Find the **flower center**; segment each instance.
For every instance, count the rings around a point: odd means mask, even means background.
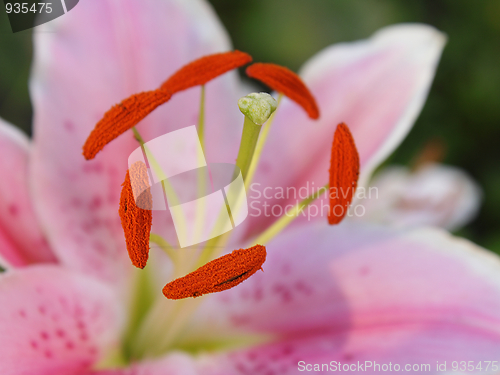
[[[188,298],[229,289],[241,283],[263,267],[266,257],[266,249],[263,245],[284,229],[302,210],[323,192],[334,187],[351,188],[352,192],[341,201],[330,200],[329,222],[334,225],[343,219],[334,217],[333,205],[349,206],[355,189],[359,170],[359,160],[352,136],[345,124],[340,124],[335,132],[330,171],[330,183],[288,211],[268,229],[258,237],[250,248],[236,250],[224,256],[217,257],[228,241],[228,233],[212,239],[194,256],[191,252],[175,250],[164,238],[151,232],[152,220],[152,198],[146,165],[140,161],[133,164],[127,172],[122,188],[119,213],[126,240],[127,249],[133,265],[139,268],[136,285],[131,300],[131,314],[129,326],[125,336],[124,353],[130,359],[157,356],[179,345],[179,337],[203,298]],[[242,52],[236,51],[202,57],[181,68],[155,90],[136,94],[111,108],[98,123],[83,146],[83,155],[90,160],[111,141],[131,129],[147,155],[148,150],[142,137],[135,127],[143,118],[178,92],[197,85],[201,85],[201,95],[198,128],[201,146],[204,150],[204,133],[205,83],[228,71],[249,63],[252,57]],[[305,109],[310,118],[317,119],[320,114],[315,99],[305,85],[295,73],[279,65],[257,63],[246,69],[248,76],[260,80],[279,93],[278,103],[267,93],[250,94],[240,99],[238,105],[245,116],[237,164],[241,171],[247,189],[255,173],[276,110],[283,95],[287,96]],[[150,297],[152,267],[144,268],[148,262],[150,241],[156,244],[170,257],[174,266],[174,280],[164,285],[162,298]],[[148,161],[158,175],[163,175],[154,159]],[[200,182],[199,191],[205,191],[204,183]],[[263,137],[258,137],[264,125]],[[164,183],[163,188],[167,194],[168,187]],[[256,340],[249,336],[248,341]]]

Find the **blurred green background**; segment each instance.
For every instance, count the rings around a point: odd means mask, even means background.
[[[333,43],[366,38],[383,26],[403,22],[421,22],[433,25],[448,35],[449,39],[427,102],[414,128],[401,146],[389,159],[388,163],[410,164],[430,140],[439,140],[445,147],[444,163],[461,167],[476,179],[484,191],[484,201],[477,219],[458,233],[500,254],[500,145],[500,0],[254,0],[248,1],[210,0],[231,35],[235,48],[251,53],[255,61],[273,62],[287,66],[296,71],[312,54]],[[31,31],[12,34],[5,12],[0,12],[0,116],[30,133],[31,110],[27,86],[31,57]]]

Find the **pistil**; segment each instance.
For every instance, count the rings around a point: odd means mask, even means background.
[[[262,133],[259,138],[255,150],[254,155],[250,164],[250,165],[245,182],[245,186],[248,191],[256,171],[263,149],[268,137],[273,121],[275,117],[281,101],[283,97],[283,94],[279,94],[277,101],[277,108],[275,112],[271,116],[263,128]]]
[[[277,108],[277,104],[276,100],[266,93],[252,93],[242,98],[237,102],[241,112],[245,115],[243,129],[239,151],[236,164],[240,169],[244,180],[246,179],[249,168],[252,161],[259,135],[262,126]]]

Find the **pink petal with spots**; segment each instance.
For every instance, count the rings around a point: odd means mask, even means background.
[[[4,265],[17,267],[39,262],[56,262],[55,258],[50,249],[35,216],[30,195],[28,183],[28,168],[30,147],[29,140],[20,130],[0,119],[0,175],[4,177],[0,179],[0,256]]]
[[[288,375],[306,373],[324,373],[344,371],[356,374],[389,372],[389,365],[392,371],[412,371],[416,373],[439,374],[444,373],[442,365],[446,362],[446,369],[451,373],[453,369],[453,361],[457,361],[457,367],[464,358],[474,361],[476,367],[481,360],[483,371],[475,373],[492,374],[491,358],[495,358],[500,349],[498,339],[487,334],[479,335],[470,343],[470,332],[459,330],[452,326],[425,324],[416,325],[390,329],[373,327],[352,332],[345,330],[326,330],[313,336],[291,336],[274,343],[257,347],[224,353],[206,354],[195,358],[180,354],[173,354],[164,359],[148,363],[140,364],[121,370],[93,372],[87,375]],[[437,371],[436,366],[439,361],[441,371]],[[485,365],[489,366],[488,372]]]
[[[119,196],[127,165],[127,157],[139,145],[130,132],[121,136],[110,144],[90,162],[82,157],[82,146],[96,123],[110,107],[134,93],[154,89],[185,63],[206,54],[229,50],[230,46],[227,35],[210,7],[202,1],[163,1],[101,0],[82,2],[69,13],[47,25],[53,32],[35,33],[35,59],[31,88],[35,111],[33,181],[37,210],[43,220],[51,244],[63,263],[76,269],[119,283],[132,269],[125,247],[125,243],[118,213]],[[237,80],[234,72],[207,84],[206,97],[207,160],[222,161],[235,159],[239,129],[235,124],[240,124],[235,98]],[[193,88],[177,95],[168,103],[155,111],[139,125],[138,129],[146,140],[197,123],[200,88]],[[167,213],[158,211],[154,221],[160,225],[156,232],[164,231],[169,219]]]
[[[428,25],[409,24],[391,26],[380,30],[370,39],[331,46],[320,52],[307,63],[302,70],[301,75],[317,100],[320,110],[319,121],[310,120],[301,108],[287,98],[283,100],[277,113],[254,181],[262,185],[254,188],[261,191],[266,187],[275,188],[304,187],[304,197],[313,192],[312,183],[316,189],[327,184],[333,134],[338,123],[345,122],[351,130],[360,155],[361,170],[360,185],[364,184],[374,168],[386,158],[399,144],[411,128],[425,102],[446,38],[441,32]],[[259,208],[265,200],[270,206],[277,205],[296,204],[292,194],[288,193],[284,198],[260,199]],[[252,229],[257,232],[274,219],[275,215],[266,218],[261,214]],[[277,190],[267,190],[268,195],[276,196]],[[326,221],[326,212],[319,216]]]
[[[278,342],[268,345],[205,358],[205,365],[199,374],[208,375],[291,375],[307,373],[337,373],[342,371],[352,374],[361,374],[370,373],[375,374],[407,372],[422,374],[464,373],[483,374],[494,374],[499,372],[492,370],[492,358],[497,358],[500,351],[498,336],[494,336],[487,332],[470,331],[461,327],[418,323],[410,326],[374,327],[356,330],[323,331],[314,336],[304,337],[287,337]],[[474,364],[472,371],[457,371],[465,360]],[[481,363],[481,372],[475,368]],[[441,366],[440,370],[436,369],[438,362]],[[465,368],[470,363],[466,361]]]
[[[302,355],[291,357],[305,360],[318,358],[315,350],[300,346],[305,344],[320,347],[322,342],[328,344],[320,358],[340,358],[347,353],[358,359],[380,358],[397,360],[409,358],[431,360],[439,358],[453,360],[469,352],[471,360],[484,360],[500,349],[500,261],[498,257],[463,239],[457,239],[442,231],[434,229],[423,229],[399,231],[358,223],[345,222],[333,229],[321,223],[311,223],[285,232],[267,245],[268,255],[262,272],[258,272],[239,286],[207,298],[183,339],[185,345],[213,340],[216,336],[219,343],[245,337],[273,341],[292,341]],[[433,350],[421,345],[425,342]]]
[[[109,349],[116,345],[124,318],[119,303],[109,287],[96,280],[56,266],[45,266],[40,265],[6,272],[0,276],[0,359],[0,372],[4,375],[31,375],[76,374],[90,367]]]

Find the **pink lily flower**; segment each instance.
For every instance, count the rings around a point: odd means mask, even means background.
[[[202,1],[101,1],[83,1],[72,11],[49,24],[53,32],[35,33],[35,58],[30,86],[35,113],[33,142],[2,121],[0,128],[0,255],[5,272],[0,275],[0,373],[5,375],[60,374],[83,375],[294,374],[318,369],[325,372],[336,366],[353,372],[384,371],[385,366],[419,366],[415,372],[437,373],[444,363],[447,372],[497,372],[500,355],[500,263],[498,257],[465,240],[454,238],[438,228],[394,229],[348,219],[333,228],[325,220],[299,221],[266,243],[268,254],[263,270],[233,289],[194,299],[175,301],[164,299],[160,288],[175,272],[166,255],[154,249],[144,271],[131,267],[118,214],[120,187],[127,169],[127,157],[138,145],[130,131],[107,145],[94,160],[85,161],[80,150],[92,128],[110,106],[133,94],[155,88],[175,70],[197,57],[231,49],[229,38],[210,7]],[[358,147],[364,182],[375,168],[399,143],[411,127],[424,102],[445,40],[440,32],[426,25],[399,25],[383,29],[368,40],[329,47],[312,58],[302,71],[303,79],[317,99],[322,114],[317,123],[309,120],[298,105],[284,98],[279,107],[254,180],[264,187],[302,187],[309,180],[320,186],[326,182],[332,135],[340,120],[349,124]],[[235,104],[242,91],[237,75],[232,72],[206,84],[206,156],[210,162],[234,162],[240,141],[242,117]],[[195,88],[179,93],[144,119],[137,128],[146,140],[197,122],[200,90]],[[244,245],[273,222],[267,217],[248,219],[248,226],[235,230],[227,252]],[[155,219],[155,226],[162,232],[166,223]]]

